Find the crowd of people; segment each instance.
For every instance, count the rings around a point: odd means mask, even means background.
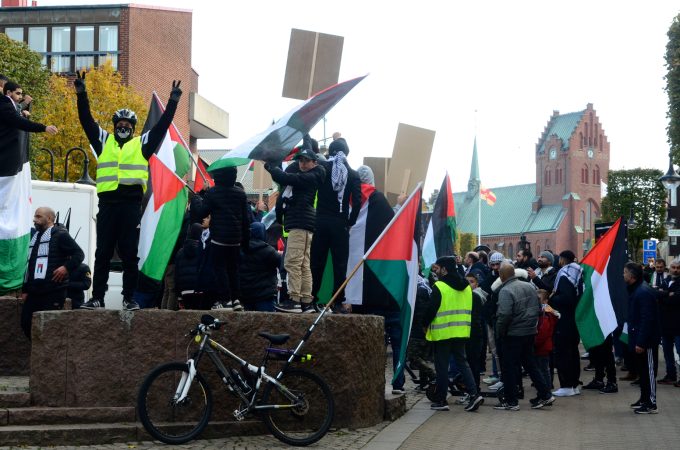
[[[600,345],[588,350],[595,379],[582,386],[576,309],[583,290],[582,269],[572,251],[542,251],[536,260],[528,248],[520,249],[514,261],[481,245],[461,258],[455,255],[441,256],[432,267],[425,267],[418,281],[417,296],[408,349],[408,362],[426,385],[429,379],[435,387],[432,409],[449,410],[447,398],[451,383],[464,389],[465,396],[457,400],[468,411],[476,411],[483,402],[482,383],[498,393],[496,409],[516,411],[524,395],[523,376],[528,374],[537,394],[528,403],[535,409],[551,406],[557,397],[578,396],[583,388],[611,395],[618,392],[616,363],[640,384],[641,397],[631,405],[638,414],[657,413],[656,380],[658,346],[661,340],[668,373],[659,383],[678,385],[673,345],[680,351],[680,301],[677,297],[680,260],[673,261],[667,275],[664,260],[657,260],[652,269],[628,262],[622,275],[630,293],[627,321]],[[212,171],[215,187],[192,195],[166,274],[165,288],[157,303],[145,307],[305,313],[318,311],[319,295],[327,264],[332,263],[333,292],[338,291],[346,276],[352,236],[361,233],[362,253],[372,245],[400,206],[390,207],[384,194],[376,189],[372,170],[365,165],[353,170],[347,161],[349,143],[337,132],[324,155],[316,142],[307,135],[287,163],[266,163],[265,167],[280,188],[275,210],[276,222],[268,228],[262,222],[265,204],[249,202],[233,166]],[[148,160],[170,125],[182,93],[178,82],[173,84],[168,106],[159,121],[147,132],[134,137],[138,116],[126,108],[113,114],[114,133],[109,133],[92,119],[83,73],[74,81],[80,122],[98,158],[97,185],[99,204],[92,298],[83,303],[83,291],[90,287],[90,269],[83,263],[84,254],[65,229],[55,223],[55,213],[48,207],[37,208],[34,218],[35,231],[30,242],[21,326],[30,340],[32,312],[62,308],[68,294],[74,308],[95,309],[104,307],[111,259],[116,249],[123,264],[123,309],[137,311],[137,244],[142,198],[146,189]],[[385,335],[393,350],[393,369],[398,367],[402,333],[399,308],[368,267],[362,268],[361,302],[341,290],[335,301],[334,312],[381,315],[385,320]],[[55,128],[28,124],[14,95],[20,87],[8,81],[5,88],[15,129],[56,132]],[[401,369],[392,385],[394,395],[404,393],[405,375]],[[490,375],[481,381],[490,355]],[[557,372],[559,387],[554,384],[553,372]]]
[[[628,316],[622,324],[599,345],[591,348],[582,356],[579,350],[580,338],[576,320],[576,310],[584,288],[582,270],[573,252],[566,250],[557,255],[543,250],[536,261],[529,249],[520,250],[513,261],[481,245],[462,260],[458,257],[442,257],[433,266],[428,280],[422,280],[421,287],[425,295],[418,295],[413,330],[427,329],[427,341],[431,341],[435,372],[424,356],[428,351],[418,335],[414,340],[414,352],[408,355],[411,368],[420,370],[420,379],[424,384],[436,377],[435,399],[431,409],[448,410],[447,393],[451,386],[458,386],[466,394],[455,402],[465,404],[465,411],[475,411],[483,401],[479,373],[486,373],[486,363],[490,353],[490,375],[481,381],[498,400],[495,409],[514,411],[519,410],[519,399],[524,398],[523,376],[529,377],[537,395],[528,402],[532,410],[551,406],[557,398],[579,396],[582,390],[594,390],[605,395],[618,393],[617,370],[629,372],[623,379],[640,386],[640,398],[630,405],[636,414],[654,414],[658,413],[656,393],[658,362],[658,346],[662,344],[667,374],[657,382],[680,387],[677,376],[674,348],[680,353],[680,299],[675,299],[680,279],[680,260],[674,260],[666,274],[665,261],[658,259],[645,268],[634,262],[626,263],[622,276],[628,288],[629,298],[614,301],[628,301]],[[594,372],[594,379],[584,384],[581,380],[581,357],[588,357],[589,363],[583,370]]]

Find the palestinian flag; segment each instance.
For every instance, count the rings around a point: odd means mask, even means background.
[[[207,171],[207,165],[203,159],[199,157],[197,165],[197,172],[195,178],[194,187],[194,191],[198,192],[204,189],[210,188],[215,185],[214,180],[211,175]]]
[[[164,139],[155,153],[149,160],[149,183],[144,199],[138,251],[140,275],[157,281],[161,281],[179,233],[188,200],[188,194],[182,177],[190,170],[189,153],[180,134],[173,123],[169,128]],[[154,93],[143,133],[149,131],[159,120],[164,110],[158,96]]]
[[[423,264],[425,275],[428,275],[432,264],[441,256],[451,256],[454,252],[454,245],[456,241],[456,222],[454,200],[449,177],[447,173],[444,179],[435,203],[430,221],[425,236],[423,244]]]
[[[362,259],[366,252],[381,234],[394,216],[394,212],[383,194],[376,190],[374,186],[367,184],[361,184],[361,208],[355,225],[350,229],[349,238],[349,254],[347,268],[347,276],[349,276],[354,268]],[[361,265],[354,276],[350,280],[345,289],[346,302],[355,305],[362,305],[364,298],[384,297],[390,295],[376,278],[370,268]],[[333,274],[331,269],[329,275],[331,279]],[[322,288],[318,296],[321,300]]]
[[[398,365],[395,371],[394,381],[397,375],[402,372],[410,333],[415,302],[419,264],[418,257],[418,249],[415,238],[418,227],[422,189],[422,182],[417,187],[364,256],[366,266],[374,273],[376,277],[400,306],[400,315],[402,330],[402,342]]]
[[[27,148],[22,145],[22,151],[11,154],[8,150],[5,155],[0,155],[0,294],[15,290],[20,289],[23,283],[32,221],[31,186],[31,173]]]
[[[615,330],[618,324],[625,321],[627,307],[628,295],[623,277],[624,266],[627,260],[626,253],[626,229],[620,218],[600,239],[582,260],[581,265],[583,269],[584,290],[576,309],[576,322],[583,344],[586,349],[602,344],[607,336]]]

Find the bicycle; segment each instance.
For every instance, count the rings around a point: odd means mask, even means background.
[[[238,422],[253,413],[261,415],[266,426],[276,438],[287,444],[297,446],[307,446],[323,438],[329,429],[334,415],[334,400],[329,387],[321,377],[305,369],[291,367],[291,362],[303,362],[311,359],[311,355],[302,355],[300,351],[311,329],[294,350],[271,346],[285,344],[290,336],[286,334],[272,334],[260,331],[259,335],[269,341],[260,366],[252,365],[211,338],[211,332],[220,329],[222,322],[209,315],[203,315],[199,324],[187,334],[200,346],[186,362],[172,362],[158,366],[149,373],[140,387],[137,404],[139,417],[146,431],[156,439],[169,444],[183,444],[199,436],[209,423],[213,406],[211,389],[197,367],[202,355],[207,354],[228,391],[241,402],[233,414]],[[265,370],[269,360],[286,361],[275,377],[268,375]],[[219,355],[225,356],[236,362],[241,370],[226,367]]]

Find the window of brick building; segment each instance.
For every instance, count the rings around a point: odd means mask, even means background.
[[[587,165],[584,165],[581,170],[581,182],[588,185],[589,173]]]
[[[594,169],[593,170],[593,184],[597,185],[601,185],[600,170],[599,166],[596,165]]]
[[[28,45],[31,50],[41,53],[43,53],[42,62],[43,67],[47,65],[47,59],[46,55],[44,55],[47,51],[47,27],[31,27],[28,31]]]
[[[51,71],[60,73],[65,72],[71,72],[71,60],[70,55],[64,55],[61,53],[67,53],[71,51],[71,28],[67,26],[65,27],[52,27],[51,51],[52,53],[50,64]]]
[[[15,27],[11,28],[5,28],[5,29],[4,33],[10,38],[16,41],[23,42],[24,40],[24,28],[22,27]]]
[[[114,25],[103,25],[99,27],[99,51],[108,53],[104,56],[100,56],[99,64],[102,64],[109,59],[112,62],[113,68],[117,70],[118,66],[118,26]]]
[[[550,186],[551,184],[551,169],[548,167],[546,167],[544,175],[544,185],[546,186]]]
[[[93,25],[87,26],[77,26],[75,29],[75,49],[76,53],[75,62],[75,69],[78,70],[86,69],[95,65],[94,47],[95,43],[94,40],[95,34]]]

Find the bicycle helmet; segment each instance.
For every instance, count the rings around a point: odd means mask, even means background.
[[[133,128],[136,127],[137,121],[137,116],[135,112],[129,109],[118,109],[114,114],[112,118],[114,126],[115,127],[117,123],[121,120],[127,120],[132,124]]]

